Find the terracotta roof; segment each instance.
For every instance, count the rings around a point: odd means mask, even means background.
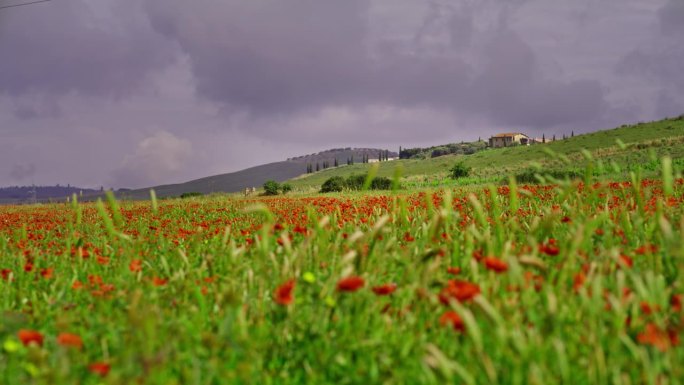
[[[514,133],[502,133],[491,136],[495,138],[498,137],[512,137],[517,135],[521,135],[525,136],[527,135],[518,132]]]

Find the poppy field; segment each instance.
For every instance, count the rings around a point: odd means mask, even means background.
[[[508,184],[431,190],[260,198],[215,197],[143,202],[116,201],[111,194],[105,202],[0,207],[0,384],[62,384],[345,384],[374,383],[397,384],[678,384],[684,382],[684,350],[680,341],[684,327],[684,276],[680,272],[684,263],[684,180],[673,177],[669,161],[663,161],[662,177],[619,181],[580,181],[527,185]]]

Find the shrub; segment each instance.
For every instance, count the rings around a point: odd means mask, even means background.
[[[182,193],[180,196],[180,198],[184,199],[193,197],[202,196],[203,194],[199,192],[185,192],[187,193]]]
[[[374,190],[391,190],[392,188],[392,180],[386,177],[377,177],[372,180],[370,188]]]
[[[359,175],[353,174],[348,177],[346,181],[346,187],[352,190],[360,190],[362,189],[366,179],[366,175]]]
[[[539,181],[536,177],[537,174],[546,178],[551,177],[555,179],[577,179],[582,178],[582,174],[576,171],[570,170],[554,170],[545,172],[539,171],[535,169],[528,169],[516,175],[515,178],[518,183],[522,183],[533,184],[539,183]]]
[[[321,192],[338,192],[346,188],[357,191],[362,189],[365,183],[367,176],[365,175],[351,175],[346,180],[339,176],[332,177],[325,181],[321,188]],[[374,190],[391,190],[393,187],[393,181],[386,177],[376,177],[371,182],[369,189]]]
[[[280,188],[283,194],[287,194],[288,192],[292,191],[292,185],[288,183],[285,183],[281,185]]]
[[[466,177],[470,174],[470,168],[463,163],[462,161],[457,163],[450,169],[450,175],[453,179],[457,179],[461,178]]]
[[[321,188],[321,193],[336,192],[340,192],[344,189],[345,185],[345,181],[342,177],[338,176],[333,176],[324,182]]]
[[[264,195],[269,196],[278,195],[280,188],[281,188],[279,183],[275,181],[271,180],[268,181],[263,184],[264,194]]]

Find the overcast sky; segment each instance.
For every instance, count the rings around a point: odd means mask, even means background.
[[[57,184],[91,187],[140,187],[188,180],[337,147],[377,147],[394,149],[484,138],[498,131],[521,131],[534,136],[583,132],[684,114],[684,0],[110,0],[55,0],[45,3],[0,10],[0,185]],[[0,6],[16,3],[27,0],[0,0]]]

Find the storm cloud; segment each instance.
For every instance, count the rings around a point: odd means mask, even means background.
[[[209,0],[198,2],[179,0],[152,0],[116,1],[54,0],[46,3],[0,11],[0,164],[10,167],[0,174],[0,184],[17,183],[23,179],[11,169],[29,151],[38,183],[81,184],[87,186],[140,187],[157,183],[176,182],[341,146],[374,146],[392,148],[471,140],[502,130],[520,130],[533,135],[581,132],[684,113],[684,75],[679,69],[684,58],[684,4],[679,0],[581,0],[570,2],[482,0],[439,1],[393,0]]]

